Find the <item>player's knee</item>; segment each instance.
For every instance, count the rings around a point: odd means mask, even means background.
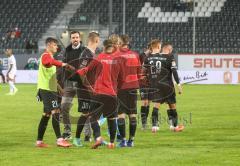
[[[60,113],[60,109],[55,109],[51,111],[52,116],[53,114],[57,114],[58,113],[59,114]]]
[[[154,107],[159,109],[160,107],[160,103],[154,103]]]
[[[42,116],[46,117],[50,117],[51,115],[51,113],[43,113]]]
[[[123,113],[121,114],[120,115],[119,113],[118,118],[125,119],[126,115]]]
[[[143,106],[148,106],[149,105],[149,101],[147,100],[143,100],[142,105]]]
[[[110,120],[116,120],[118,118],[114,117],[110,117],[106,119]]]
[[[169,104],[169,109],[176,109],[176,104]]]
[[[129,116],[130,118],[134,118],[135,117],[136,119],[136,114],[130,114]]]
[[[89,113],[82,113],[81,116],[88,117],[89,115]]]

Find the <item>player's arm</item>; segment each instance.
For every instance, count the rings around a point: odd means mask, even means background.
[[[148,81],[149,72],[148,74],[149,70],[149,65],[150,65],[148,60],[146,57],[141,67],[141,74],[140,85],[147,86],[145,85],[149,85],[148,84],[149,79]]]
[[[99,63],[99,57],[101,56],[96,57],[98,58],[93,58],[89,64],[85,67],[78,70],[77,71],[76,73],[81,77],[82,81],[86,87],[88,87],[89,90],[93,91],[93,89],[91,85],[91,84],[87,78],[87,73],[92,74],[90,75],[95,74],[95,70],[98,65],[101,65],[101,63]],[[93,73],[90,73],[91,72]]]
[[[47,54],[44,54],[42,58],[42,64],[46,67],[53,65],[53,66],[60,67],[64,67],[70,70],[74,70],[76,69],[72,66],[66,63],[64,63],[54,59],[51,55]]]
[[[179,94],[182,94],[183,90],[182,91],[182,87],[180,83],[179,75],[178,75],[176,63],[174,59],[173,58],[171,68],[173,75],[174,79],[177,84]]]
[[[88,66],[93,59],[93,55],[88,53],[88,52],[84,50],[82,54],[80,64],[79,63],[80,68],[83,68]]]
[[[66,66],[66,63],[64,63],[54,59],[51,55],[47,54],[44,54],[42,58],[42,63],[45,67],[52,66],[52,65],[57,67],[61,67]]]
[[[9,74],[11,71],[13,67],[13,64],[10,64],[9,70],[8,70],[6,75],[7,77],[7,81],[13,80],[9,77]]]
[[[7,70],[7,75],[10,73],[13,67],[13,64],[10,64],[10,67],[8,71]]]

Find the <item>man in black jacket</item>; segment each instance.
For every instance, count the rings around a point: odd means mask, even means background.
[[[63,70],[64,91],[61,104],[61,108],[64,126],[63,138],[67,140],[71,139],[71,123],[69,115],[69,112],[72,106],[72,102],[75,95],[77,94],[78,99],[79,97],[79,93],[77,93],[82,84],[82,82],[80,79],[74,78],[71,77],[73,73],[71,71]],[[70,39],[71,43],[66,49],[63,58],[63,62],[66,63],[70,64],[76,68],[77,69],[79,68],[81,60],[82,53],[85,49],[85,48],[81,43],[80,33],[77,31],[72,31],[70,34]]]

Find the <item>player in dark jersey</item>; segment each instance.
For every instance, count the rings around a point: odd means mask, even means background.
[[[141,78],[141,66],[139,58],[139,56],[136,52],[132,51],[129,49],[130,39],[128,35],[121,35],[120,38],[121,39],[119,53],[123,60],[121,66],[122,64],[123,79],[120,84],[118,94],[118,128],[122,139],[120,143],[119,142],[119,147],[132,147],[137,125],[137,121],[136,117],[137,113],[137,90],[139,87],[139,81]],[[129,117],[129,139],[130,140],[126,141],[126,129],[125,120],[127,114]]]
[[[91,125],[89,124],[91,123],[85,123],[89,118],[90,109],[92,92],[81,82],[83,81],[77,81],[82,83],[78,86],[79,88],[77,92],[78,94],[78,111],[82,113],[81,116],[80,116],[77,124],[76,135],[73,141],[73,144],[78,147],[81,147],[82,145],[80,137],[83,129],[87,124]],[[98,33],[96,32],[90,32],[88,36],[88,43],[86,47],[83,51],[81,55],[80,59],[78,59],[80,65],[79,69],[83,68],[89,65],[90,62],[96,57],[95,52],[100,43],[100,38]],[[90,82],[91,78],[91,75],[87,75],[87,78]],[[88,129],[90,129],[90,127],[86,127],[85,130]],[[85,139],[86,141],[86,137],[85,135]]]
[[[139,89],[141,100],[142,100],[141,103],[141,114],[142,128],[144,131],[147,127],[147,120],[149,112],[149,106],[150,104],[149,99],[149,95],[148,90],[149,92],[149,86],[148,88],[147,82],[143,81],[144,82],[140,82],[140,91]],[[148,56],[151,52],[151,48],[150,47],[151,44],[149,43],[146,50],[141,54],[140,55],[140,61],[143,66],[144,61]],[[144,66],[142,68],[142,73],[145,74],[146,74],[146,72]]]
[[[166,103],[169,105],[169,109],[167,110],[170,126],[171,131],[182,131],[184,127],[182,126],[178,126],[178,117],[176,109],[176,97],[174,85],[172,78],[172,75],[178,85],[179,94],[181,94],[182,90],[177,71],[176,63],[173,55],[170,54],[172,47],[171,45],[167,43],[163,45],[161,54],[160,51],[161,47],[160,40],[153,40],[151,43],[152,52],[149,57],[147,57],[144,63],[148,70],[149,86],[153,90],[151,94],[151,99],[154,103],[152,114],[152,132],[156,132],[159,128],[158,127],[158,111],[161,104]]]
[[[111,40],[106,40],[103,42],[104,46],[104,52],[100,54],[86,67],[77,71],[80,76],[84,76],[88,71],[90,74],[95,76],[95,79],[93,87],[93,101],[95,102],[94,111],[93,109],[90,115],[91,117],[91,125],[94,133],[95,141],[96,141],[92,148],[96,148],[103,143],[103,139],[101,136],[100,127],[98,123],[99,118],[103,113],[103,116],[107,118],[108,123],[108,127],[110,134],[110,143],[108,144],[108,148],[114,148],[114,142],[116,133],[117,105],[117,94],[118,80],[122,80],[121,75],[121,69],[119,57],[113,44]]]

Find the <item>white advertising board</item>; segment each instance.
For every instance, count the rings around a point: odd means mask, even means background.
[[[239,84],[240,82],[240,71],[193,71],[189,71],[183,70],[185,71],[178,71],[181,82],[181,83],[198,84]]]
[[[38,71],[36,70],[17,70],[15,82],[18,83],[37,83],[37,79]],[[5,75],[7,71],[5,70],[3,72]]]
[[[190,70],[179,70],[178,72],[181,80],[181,83],[198,84],[239,84],[240,82],[240,71],[210,71]],[[37,75],[38,71],[36,70],[18,70],[16,76],[16,83],[37,83]],[[2,71],[5,73],[6,73],[6,71]]]
[[[201,71],[240,71],[240,55],[236,54],[230,55],[232,54],[227,55],[229,54],[198,54],[194,55],[190,54],[181,54],[179,55],[178,56],[178,66],[179,70]]]

